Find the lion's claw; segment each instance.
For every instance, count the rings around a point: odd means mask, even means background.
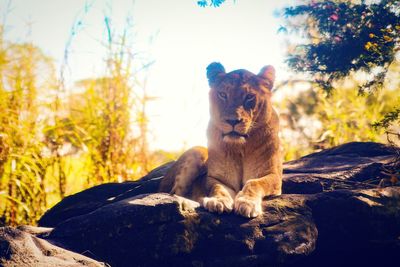
[[[234,204],[234,209],[235,213],[244,217],[251,218],[253,218],[258,216],[262,213],[261,198],[260,200],[246,197],[242,195],[237,197],[236,198]]]
[[[231,198],[225,197],[205,197],[203,200],[203,204],[204,208],[211,212],[216,212],[220,214],[224,212],[231,212],[233,209],[233,201]]]

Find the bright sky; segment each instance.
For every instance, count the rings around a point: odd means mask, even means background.
[[[31,41],[49,55],[55,59],[56,67],[60,69],[63,61],[65,47],[70,50],[65,75],[67,85],[72,85],[74,81],[102,74],[104,66],[105,49],[102,44],[107,36],[104,18],[108,15],[113,29],[120,33],[127,29],[140,57],[149,62],[155,62],[145,74],[147,78],[147,89],[149,94],[159,98],[148,106],[148,113],[150,117],[150,143],[152,149],[176,150],[196,145],[206,145],[206,130],[208,119],[208,86],[205,73],[206,66],[213,61],[220,61],[228,71],[240,68],[244,68],[257,73],[264,65],[271,64],[277,68],[277,80],[284,78],[284,48],[277,31],[281,22],[273,15],[275,10],[295,1],[245,0],[229,0],[219,8],[200,8],[195,0],[94,0],[90,1],[76,0],[0,0],[1,23],[6,25],[5,37],[9,40],[18,42]]]

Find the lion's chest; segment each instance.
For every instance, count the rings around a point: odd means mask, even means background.
[[[236,191],[240,190],[241,186],[241,179],[243,170],[242,167],[241,160],[235,155],[219,153],[214,153],[211,151],[209,151],[209,157],[207,162],[207,166],[208,176],[212,177],[220,181]]]
[[[209,157],[207,164],[208,172],[208,176],[218,179],[220,181],[236,191],[237,192],[241,190],[245,182],[249,179],[258,178],[262,171],[262,166],[253,163],[251,157],[241,154],[230,154],[214,153],[210,152]]]

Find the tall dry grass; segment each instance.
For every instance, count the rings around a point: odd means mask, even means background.
[[[132,72],[132,66],[134,59],[131,48],[122,37],[108,43],[103,77],[89,78],[76,84],[75,90],[66,90],[63,81],[57,78],[53,61],[45,55],[40,49],[29,43],[17,44],[5,41],[0,27],[0,189],[0,223],[9,225],[34,224],[46,210],[65,196],[91,186],[107,182],[119,182],[135,179],[146,173],[154,164],[148,150],[146,106],[151,99],[147,95],[145,86],[139,85]]]

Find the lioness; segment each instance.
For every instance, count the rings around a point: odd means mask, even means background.
[[[262,213],[261,203],[264,196],[280,195],[282,182],[282,164],[280,152],[280,143],[278,135],[279,127],[278,115],[272,107],[271,98],[271,91],[275,77],[275,69],[271,66],[263,67],[258,76],[246,70],[235,70],[227,74],[222,64],[213,62],[207,68],[207,76],[210,87],[209,97],[210,107],[210,119],[207,132],[208,142],[208,149],[200,147],[195,147],[185,152],[170,169],[161,182],[159,191],[168,192],[193,199],[201,203],[204,208],[212,212],[222,213],[234,211],[235,213],[248,218],[255,217]]]

